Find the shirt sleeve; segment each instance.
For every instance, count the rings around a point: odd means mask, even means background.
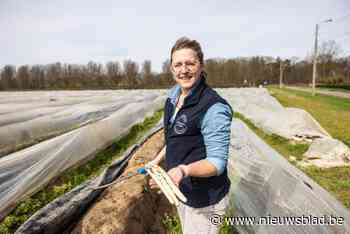
[[[229,150],[231,127],[232,118],[233,114],[231,109],[229,106],[222,103],[216,103],[208,109],[203,118],[201,122],[201,132],[203,136],[207,154],[206,159],[216,167],[217,171],[217,176],[223,173],[227,165]]]

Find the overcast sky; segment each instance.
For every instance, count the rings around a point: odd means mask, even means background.
[[[89,61],[101,62],[130,59],[140,63],[146,59],[152,60],[153,71],[160,71],[161,65],[168,57],[171,46],[180,36],[188,36],[201,42],[205,58],[227,58],[260,55],[288,58],[294,56],[303,58],[312,51],[316,23],[332,17],[336,22],[320,24],[320,41],[336,38],[343,51],[343,55],[350,55],[350,0],[220,0],[187,1],[183,0],[166,1],[102,0],[95,1],[81,0],[0,0],[0,67],[6,64],[20,65],[27,64],[44,64],[56,62],[85,64]]]

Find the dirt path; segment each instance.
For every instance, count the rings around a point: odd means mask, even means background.
[[[76,234],[80,233],[89,234],[87,233],[105,234],[128,233],[132,234],[143,233],[167,233],[160,221],[165,212],[169,214],[174,212],[175,210],[166,199],[163,194],[159,195],[155,190],[150,190],[147,185],[148,183],[148,177],[141,175],[137,175],[126,180],[107,188],[87,212],[74,229],[72,233]],[[128,166],[121,177],[125,176],[129,173],[135,172],[137,168],[141,167],[158,153],[164,145],[163,131],[159,131],[140,147],[129,162]]]
[[[350,98],[350,92],[335,91],[319,89],[316,89],[316,92],[320,94],[328,95],[338,97],[346,98]],[[286,86],[285,86],[285,88],[290,89],[304,91],[311,92],[311,88],[305,87]]]

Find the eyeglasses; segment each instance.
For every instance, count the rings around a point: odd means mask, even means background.
[[[174,64],[173,67],[173,68],[175,72],[180,72],[184,66],[185,70],[187,70],[194,71],[198,65],[200,63],[197,61],[187,61],[183,63],[179,62]]]

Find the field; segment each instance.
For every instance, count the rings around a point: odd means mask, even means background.
[[[141,107],[140,103],[151,105],[154,110],[157,105],[152,104],[157,97],[157,93],[152,93],[149,102],[145,102],[144,97],[138,99],[135,95],[125,94],[129,98],[121,101],[121,106],[113,106],[120,98],[110,99],[100,93],[106,109],[101,112],[102,104],[85,94],[83,103],[74,101],[74,94],[68,104],[79,105],[71,108],[65,115],[59,115],[49,108],[45,109],[47,113],[55,116],[52,120],[62,124],[62,134],[55,134],[47,136],[37,135],[26,135],[33,138],[33,142],[29,142],[28,146],[39,148],[47,145],[46,150],[53,150],[54,146],[46,143],[52,140],[65,139],[61,145],[73,147],[66,151],[71,153],[71,149],[84,145],[91,146],[103,139],[104,143],[99,145],[99,150],[92,160],[86,152],[86,159],[82,159],[74,166],[44,187],[21,202],[16,207],[3,221],[0,225],[0,233],[12,233],[35,212],[56,198],[85,181],[101,173],[104,168],[110,164],[112,160],[119,157],[130,145],[134,143],[162,117],[162,111],[157,111],[153,116],[148,118],[141,124],[132,124],[147,116],[146,108],[140,109],[139,117],[130,123],[131,108],[123,108],[123,105],[132,105]],[[350,102],[346,99],[322,95],[313,96],[306,92],[272,87],[268,89],[276,99],[285,107],[295,107],[305,109],[335,138],[350,146],[350,134],[347,126],[350,126]],[[253,124],[247,117],[235,111],[235,116],[245,122],[248,126],[252,130],[269,145],[331,193],[348,208],[350,208],[350,167],[341,167],[329,169],[320,169],[315,167],[301,168],[297,162],[303,158],[303,154],[308,148],[309,144],[295,144],[288,140],[275,134],[268,134]],[[256,97],[250,97],[236,89],[221,89],[234,108],[245,106],[244,100],[252,98],[252,103],[258,107],[262,105],[260,95],[261,89],[252,90]],[[16,108],[6,104],[3,100],[0,104],[0,111],[7,118],[0,118],[0,127],[16,126],[16,122],[11,122],[11,114]],[[169,233],[180,233],[180,224],[177,216],[169,214],[162,221]],[[29,122],[37,121],[39,112],[34,111],[23,104],[26,115],[19,114],[17,121]],[[128,134],[114,135],[126,130],[119,128],[110,133],[112,126],[123,123],[131,128]],[[43,124],[54,133],[49,123],[51,119],[46,117],[41,119],[37,126]],[[83,140],[91,137],[91,133],[97,134],[99,141],[92,144]],[[228,233],[232,231],[230,227],[225,226],[220,233]],[[10,154],[19,157],[23,152],[33,152],[24,150]],[[83,148],[79,148],[71,155],[78,156]],[[19,98],[14,105],[28,100]],[[36,98],[31,101],[38,101],[43,102],[42,98]],[[245,97],[240,101],[236,98],[241,95]],[[47,103],[40,103],[36,108],[40,109],[42,104],[47,105]],[[11,146],[12,142],[2,142]],[[115,135],[113,141],[107,140]],[[296,160],[291,160],[291,156],[295,156]],[[76,118],[83,114],[84,118]],[[276,191],[272,187],[271,194]],[[56,152],[47,151],[52,155]],[[243,165],[235,164],[238,168]],[[111,135],[106,139],[106,134]],[[81,134],[84,130],[87,134]],[[2,170],[6,172],[6,166]],[[0,160],[0,170],[2,165]],[[25,120],[20,118],[29,118]]]

